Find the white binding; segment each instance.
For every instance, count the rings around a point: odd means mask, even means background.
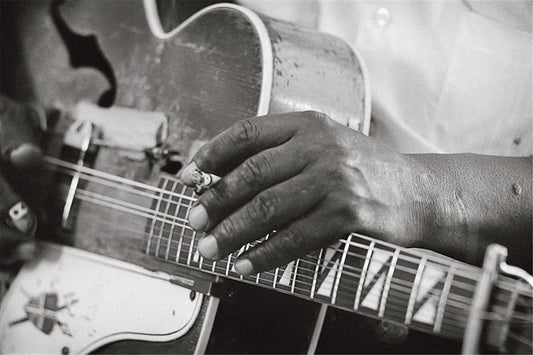
[[[361,70],[364,83],[364,91],[365,89],[364,98],[364,116],[362,121],[360,124],[360,132],[368,136],[370,132],[371,112],[371,103],[372,105],[371,96],[371,87],[367,67],[362,55],[356,47],[350,46],[356,57],[359,63]]]
[[[273,75],[273,56],[272,47],[269,35],[265,25],[259,16],[253,11],[242,6],[226,3],[216,4],[205,8],[199,11],[190,17],[170,32],[165,32],[161,24],[159,16],[157,12],[157,5],[155,0],[143,0],[147,21],[152,34],[157,38],[164,40],[170,39],[191,23],[201,16],[208,12],[220,9],[231,9],[240,13],[248,19],[257,33],[261,44],[262,64],[262,83],[257,112],[257,116],[265,115],[269,112]]]

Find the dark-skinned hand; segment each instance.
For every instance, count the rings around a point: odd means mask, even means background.
[[[381,238],[400,245],[414,245],[423,232],[422,216],[426,214],[429,200],[423,187],[432,176],[408,156],[395,153],[366,136],[337,123],[325,115],[315,112],[296,112],[254,118],[240,121],[203,146],[193,158],[191,163],[184,171],[181,178],[188,185],[194,184],[191,174],[197,167],[205,172],[218,175],[223,178],[201,195],[189,215],[189,223],[195,230],[207,233],[199,242],[199,252],[208,259],[220,259],[247,243],[260,239],[273,230],[278,231],[273,237],[242,254],[236,262],[235,269],[242,274],[258,273],[285,264],[312,251],[328,245],[351,232],[357,232]]]
[[[0,165],[1,169],[0,184],[0,267],[12,265],[32,258],[37,248],[33,237],[36,227],[36,216],[28,207],[13,187],[24,188],[25,176],[29,174],[34,174],[40,166],[42,154],[37,144],[36,135],[39,129],[39,117],[35,110],[25,107],[3,97],[0,97]]]

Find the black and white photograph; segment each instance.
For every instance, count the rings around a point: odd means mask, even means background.
[[[533,0],[0,0],[0,354],[533,354],[533,83]]]

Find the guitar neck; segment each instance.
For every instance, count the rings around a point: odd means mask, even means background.
[[[172,207],[172,196],[161,193],[161,200],[154,200],[153,208],[167,215],[175,215],[176,221],[161,221],[154,219],[148,229],[152,230],[146,249],[146,253],[168,261],[225,277],[243,281],[362,314],[368,316],[407,325],[411,328],[451,338],[462,338],[465,328],[480,269],[436,255],[427,255],[357,234],[353,234],[333,245],[305,257],[298,259],[283,267],[249,276],[241,276],[235,270],[233,265],[238,256],[261,241],[245,245],[241,249],[218,261],[204,259],[196,249],[201,236],[189,227],[186,218],[193,202],[192,193],[179,184],[179,190],[171,189],[168,179],[160,184],[162,190],[175,190],[177,197]]]

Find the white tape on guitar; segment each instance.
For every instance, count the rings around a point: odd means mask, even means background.
[[[120,340],[131,339],[153,341],[170,341],[183,336],[193,325],[201,308],[203,296],[197,293],[193,300],[189,290],[170,283],[168,274],[151,272],[130,264],[73,248],[43,243],[42,252],[37,259],[25,265],[16,277],[0,307],[0,352],[4,354],[19,353],[87,353],[103,345]]]

